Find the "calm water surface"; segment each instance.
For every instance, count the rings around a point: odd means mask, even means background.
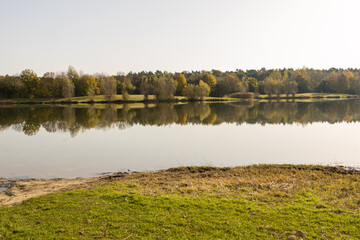
[[[266,163],[270,164],[308,164],[341,165],[360,168],[360,100],[355,100],[307,103],[277,103],[205,103],[144,105],[140,104],[118,105],[70,106],[12,106],[0,107],[0,178],[39,178],[95,176],[105,172],[155,170],[181,166],[196,165],[233,166]]]

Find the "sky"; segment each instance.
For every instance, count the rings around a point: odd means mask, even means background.
[[[304,66],[319,69],[335,67],[345,68],[352,67],[360,67],[360,33],[359,29],[360,17],[360,1],[333,0],[197,0],[53,0],[0,0],[0,74],[18,74],[24,69],[32,69],[40,75],[50,71],[54,72],[65,71],[70,65],[87,73],[108,73],[164,70],[173,72],[216,69],[223,70],[274,68],[300,68]]]

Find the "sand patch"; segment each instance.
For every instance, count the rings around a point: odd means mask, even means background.
[[[28,199],[50,193],[62,191],[68,191],[76,189],[88,188],[107,180],[103,177],[96,177],[94,178],[87,178],[65,179],[36,180],[35,179],[14,181],[9,183],[10,187],[4,191],[0,193],[0,205],[14,205],[19,204]],[[0,186],[4,184],[4,180],[0,180]]]

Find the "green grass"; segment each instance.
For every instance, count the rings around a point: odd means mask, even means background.
[[[153,173],[142,173],[119,176],[118,180],[90,189],[51,194],[32,199],[16,206],[0,208],[0,238],[9,239],[178,239],[352,239],[360,237],[360,216],[359,212],[360,202],[360,174],[327,167],[262,165],[256,166],[223,169],[202,167],[179,168]]]
[[[68,101],[68,99],[62,98],[31,98],[33,99],[27,98],[17,98],[13,99],[0,99],[0,101],[6,102],[7,101],[15,103],[30,103],[28,102],[35,103],[48,103],[52,102],[53,103],[60,102],[64,102]],[[72,101],[80,103],[85,103],[89,102],[93,100],[95,104],[96,103],[101,102],[108,101],[107,97],[103,95],[96,95],[98,96],[90,97],[89,96],[75,97],[71,98],[71,102]],[[142,102],[144,100],[144,96],[142,95],[130,95],[130,97],[128,101],[138,102]],[[112,97],[111,101],[116,101],[123,100],[122,95],[117,95]],[[155,99],[154,96],[150,96],[149,99]]]
[[[299,94],[296,94],[295,97],[297,100],[306,101],[311,101],[320,99],[323,100],[335,100],[353,98],[357,98],[357,95],[344,94],[324,93],[303,93]],[[61,98],[31,98],[33,99],[25,98],[16,98],[14,99],[0,99],[0,103],[14,103],[12,104],[22,103],[24,104],[29,103],[42,104],[67,102],[69,99]],[[77,97],[70,98],[72,102],[76,102],[78,104],[87,104],[92,101],[94,103],[98,103],[107,102],[108,98],[103,95],[96,95],[98,96],[91,97],[87,96]],[[210,101],[214,102],[219,101],[237,102],[242,101],[248,101],[245,99],[234,98],[224,97],[206,97],[204,101]],[[144,102],[144,95],[131,95],[127,101],[132,102]],[[122,95],[116,95],[112,97],[111,101],[122,101],[123,99]],[[268,99],[268,95],[264,94],[258,96],[257,99],[262,100]],[[182,96],[175,96],[175,100],[180,101],[186,101],[186,98]],[[150,95],[148,100],[156,100],[155,95]],[[280,97],[282,100],[287,98],[285,94],[281,94]],[[272,98],[277,99],[277,95],[272,95]],[[292,99],[292,95],[289,95],[289,98]]]
[[[330,98],[344,99],[349,98],[355,98],[358,96],[356,95],[346,94],[328,93],[297,93],[299,94],[295,94],[295,98],[325,98],[323,99]],[[265,94],[263,94],[258,96],[259,99],[265,99],[269,97],[269,95]],[[280,98],[287,98],[287,95],[285,94],[280,94]],[[277,98],[277,95],[274,95],[273,93],[272,98]],[[289,95],[289,98],[292,98],[292,95]]]
[[[46,104],[49,103],[66,102],[70,99],[60,98],[16,98],[12,99],[0,99],[0,103],[15,103],[13,104],[20,103],[33,103],[42,104],[42,103]],[[85,96],[79,97],[75,97],[71,98],[72,103],[73,102],[82,103],[87,103],[91,101],[95,103],[99,103],[103,102],[108,101],[107,97],[103,95],[97,95],[93,97]],[[205,101],[239,101],[238,99],[217,97],[207,97],[206,96]],[[130,95],[129,99],[126,101],[135,102],[143,102],[144,100],[144,95]],[[122,95],[116,95],[112,97],[111,101],[122,101],[123,99]],[[186,101],[186,98],[182,96],[175,96],[175,100],[182,101]],[[155,96],[150,94],[149,99],[150,100],[156,100]]]

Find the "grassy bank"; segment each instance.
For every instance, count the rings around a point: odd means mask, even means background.
[[[74,104],[89,103],[138,103],[145,102],[144,95],[130,95],[128,99],[124,100],[122,95],[115,95],[109,100],[106,96],[102,95],[98,95],[90,98],[89,96],[75,97],[71,98],[71,100],[63,98],[24,98],[4,99],[0,99],[0,104],[51,104],[70,103]],[[228,98],[222,97],[206,97],[203,101],[239,101],[239,99]],[[189,101],[185,97],[181,96],[175,96],[173,100],[169,100],[166,102],[184,102]],[[150,102],[158,102],[154,95],[150,95],[147,101]]]
[[[19,205],[8,207],[0,207],[0,238],[9,239],[65,239],[69,238],[84,239],[170,239],[321,239],[330,239],[337,238],[354,239],[360,237],[360,174],[354,171],[348,171],[337,168],[312,166],[262,165],[247,167],[225,168],[196,167],[171,169],[152,173],[120,174],[100,180],[98,184],[92,184],[90,188],[50,194],[29,200]]]
[[[279,99],[277,98],[284,99],[294,99],[292,98],[299,99],[349,99],[358,98],[358,95],[345,94],[329,93],[298,93],[300,94],[295,94],[295,96],[283,94],[281,94],[278,96],[273,94],[271,97],[271,99]],[[262,94],[257,97],[259,99],[270,99],[268,94]]]
[[[105,95],[98,95],[93,97],[86,96],[78,97],[73,97],[69,102],[69,99],[61,98],[24,98],[4,99],[0,99],[0,104],[64,104],[70,103],[74,104],[105,103],[144,103],[145,101],[143,95],[132,95],[126,100],[124,100],[122,95],[114,95],[110,101]],[[288,96],[282,93],[279,97],[276,95],[272,95],[271,99],[278,100],[283,100],[294,99],[297,101],[306,101],[329,100],[339,100],[359,98],[357,95],[344,94],[326,93],[302,93],[300,94],[295,94],[295,98],[291,95]],[[202,101],[213,102],[221,102],[225,101],[229,102],[248,101],[248,99],[235,98],[225,97],[207,97]],[[175,96],[173,100],[165,101],[166,102],[189,102],[186,98],[182,96]],[[261,100],[270,100],[269,96],[264,94],[256,97],[256,99]],[[147,101],[150,103],[154,103],[158,102],[154,95],[150,95]]]

